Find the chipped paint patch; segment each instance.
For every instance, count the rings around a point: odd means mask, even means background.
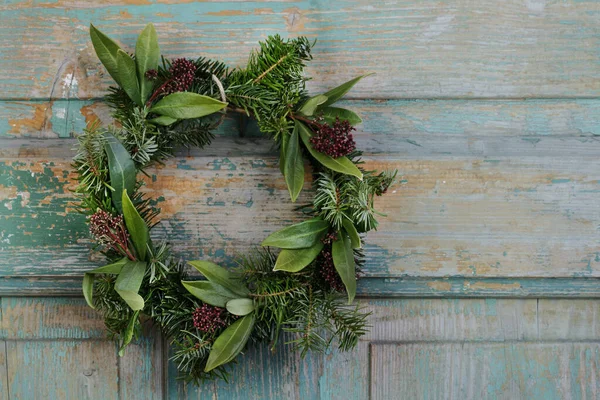
[[[52,113],[53,101],[48,102],[38,103],[31,103],[31,109],[33,115],[24,117],[8,119],[10,129],[9,133],[14,134],[28,133],[32,131],[49,132],[52,128],[52,124],[50,120]]]

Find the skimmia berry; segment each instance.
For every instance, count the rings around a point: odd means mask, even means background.
[[[134,260],[134,258],[129,249],[129,236],[122,215],[114,216],[107,212],[99,209],[90,217],[89,224],[90,233],[99,244],[103,246],[108,250],[113,250]]]
[[[212,306],[207,304],[204,304],[195,310],[192,317],[194,325],[200,331],[207,333],[213,333],[226,326],[226,321],[223,317],[224,309],[219,307]]]
[[[340,121],[338,117],[332,125],[325,123],[319,124],[313,136],[310,140],[313,147],[316,151],[326,154],[334,158],[345,156],[353,152],[356,148],[352,133],[351,133],[354,129],[348,121]]]

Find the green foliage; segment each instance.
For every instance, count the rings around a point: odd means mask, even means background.
[[[244,316],[249,314],[256,309],[253,300],[249,298],[236,298],[238,299],[233,299],[227,302],[226,307],[227,311],[234,315],[239,316]]]
[[[135,330],[139,323],[139,318],[140,310],[136,310],[133,314],[122,336],[122,341],[121,345],[119,349],[119,356],[124,356],[124,351],[128,344],[130,344],[134,336]]]
[[[122,212],[123,208],[122,201],[123,193],[127,191],[133,192],[136,182],[136,169],[133,161],[129,153],[120,142],[119,140],[109,133],[105,133],[105,142],[104,149],[107,155],[110,177],[110,184],[112,188],[112,198],[114,206],[117,210]]]
[[[372,74],[367,74],[352,79],[349,81],[341,85],[334,88],[323,94],[327,99],[320,104],[320,108],[324,108],[333,104],[343,97],[344,95],[350,91],[355,84],[365,77],[366,77]]]
[[[140,215],[129,197],[126,188],[122,193],[122,200],[124,220],[134,246],[138,260],[146,260],[147,249],[149,246],[150,240],[148,227],[144,219]]]
[[[295,202],[304,184],[304,163],[300,149],[300,144],[298,135],[298,131],[295,127],[291,136],[287,141],[285,153],[284,170],[284,174],[292,202]]]
[[[334,158],[315,150],[310,142],[311,134],[309,128],[301,122],[296,121],[296,127],[305,146],[313,158],[317,160],[323,166],[337,172],[354,176],[361,180],[363,176],[362,173],[356,165],[347,157],[342,157]]]
[[[140,106],[144,104],[141,99],[140,87],[136,70],[136,64],[132,57],[122,50],[120,48],[117,52],[117,65],[119,80],[119,84],[127,94],[133,102]]]
[[[83,294],[85,299],[87,303],[91,308],[95,308],[93,302],[93,295],[94,277],[93,275],[89,273],[85,273],[83,278],[82,287]]]
[[[115,282],[115,290],[121,297],[131,308],[134,311],[138,311],[144,308],[144,299],[138,294],[145,274],[147,264],[145,262],[135,261],[128,261],[123,267]]]
[[[136,43],[135,54],[135,59],[139,81],[141,101],[145,102],[151,93],[154,85],[152,81],[148,79],[145,75],[148,70],[157,70],[160,53],[156,32],[153,24],[149,23],[140,34]]]
[[[233,71],[228,80],[227,97],[232,105],[240,108],[257,119],[260,130],[265,134],[274,137],[278,142],[281,135],[291,131],[293,125],[292,121],[287,118],[299,102],[306,97],[305,86],[306,78],[303,73],[306,62],[313,58],[310,53],[311,45],[307,38],[303,37],[288,40],[284,40],[278,35],[268,37],[265,41],[260,43],[260,49],[252,53],[245,68]]]
[[[293,334],[289,342],[305,356],[309,350],[324,351],[336,340],[339,349],[351,349],[365,332],[368,327],[366,319],[369,314],[364,312],[359,306],[351,307],[346,306],[342,296],[319,284],[319,280],[314,277],[319,273],[314,264],[297,273],[292,274],[273,270],[275,257],[270,251],[262,250],[240,260],[240,271],[247,285],[253,288],[251,295],[257,307],[254,312],[256,316],[255,333],[257,337],[270,340],[273,347],[282,331]]]
[[[376,217],[381,214],[374,209],[374,197],[382,195],[393,182],[395,178],[396,172],[383,172],[376,174],[372,171],[365,171],[362,181],[353,176],[331,172],[321,172],[314,181],[316,192],[313,202],[315,209],[320,216],[338,230],[342,227],[343,221],[350,220],[359,232],[365,232],[377,228],[378,223]]]
[[[237,295],[231,292],[220,285],[209,281],[182,281],[183,286],[194,296],[203,302],[210,305],[218,307],[225,308],[227,303],[231,300],[236,299]]]
[[[312,218],[312,219],[296,224],[289,226],[271,234],[262,242],[262,246],[269,246],[287,249],[298,249],[310,247],[317,243],[323,235],[329,228],[329,224],[320,218]]]
[[[98,125],[92,125],[77,137],[78,144],[77,153],[73,159],[72,167],[77,173],[77,186],[75,190],[75,194],[79,201],[78,210],[86,215],[90,215],[95,212],[98,208],[106,210],[110,212],[113,208],[111,197],[112,191],[109,183],[110,181],[107,155],[104,149],[106,142],[103,130],[99,129]]]
[[[217,367],[227,363],[234,359],[244,348],[252,332],[255,321],[255,317],[252,313],[238,320],[229,326],[215,341],[212,349],[210,353],[204,371],[209,372]]]
[[[166,58],[159,64],[158,38],[150,23],[138,37],[134,57],[127,54],[112,40],[92,26],[89,33],[98,56],[118,85],[109,89],[106,99],[118,123],[105,130],[92,125],[78,137],[78,151],[72,163],[78,174],[76,190],[80,211],[90,216],[99,208],[112,215],[123,214],[130,237],[127,243],[129,260],[104,249],[109,264],[86,273],[83,284],[85,300],[102,313],[108,330],[121,339],[120,353],[140,333],[140,318],[145,315],[159,325],[172,346],[174,361],[183,379],[197,383],[214,378],[227,379],[227,365],[251,342],[268,341],[274,347],[283,332],[303,356],[310,350],[323,351],[335,342],[341,350],[350,350],[367,330],[367,314],[359,307],[349,307],[340,289],[323,270],[328,266],[336,270],[351,301],[356,293],[356,276],[364,262],[360,233],[376,228],[378,212],[373,208],[374,197],[384,194],[396,173],[377,173],[360,169],[359,153],[335,159],[314,150],[310,142],[312,128],[322,121],[331,123],[336,117],[354,124],[362,122],[353,111],[331,106],[351,89],[362,77],[356,78],[321,95],[310,97],[305,89],[304,65],[311,59],[311,43],[304,37],[286,40],[271,35],[251,54],[246,67],[230,70],[223,62],[202,58],[193,61],[193,81],[186,92],[171,93],[170,85],[179,73]],[[155,201],[143,195],[143,182],[136,179],[137,173],[170,157],[178,146],[207,146],[213,138],[212,132],[222,121],[224,107],[254,117],[262,133],[273,138],[280,147],[280,164],[293,202],[297,199],[304,183],[304,154],[313,166],[315,197],[309,213],[315,217],[283,229],[267,237],[262,245],[282,248],[277,257],[266,248],[240,260],[238,271],[233,272],[207,261],[189,262],[208,280],[189,280],[182,264],[176,261],[167,243],[153,244],[149,233],[158,215]],[[215,311],[219,322],[208,330],[202,318]]]
[[[117,54],[120,48],[116,43],[101,32],[94,25],[90,24],[90,35],[96,54],[111,76],[116,82],[120,84],[120,76],[118,72],[117,58]]]
[[[326,102],[328,100],[327,96],[322,95],[318,95],[308,99],[300,108],[298,112],[306,116],[312,116],[319,106]]]
[[[316,259],[325,245],[320,241],[319,241],[310,247],[299,249],[284,249],[280,252],[274,267],[275,271],[297,272],[303,269]]]
[[[337,240],[332,243],[332,255],[335,268],[342,280],[348,295],[348,304],[351,304],[354,299],[356,292],[356,273],[353,253],[350,239],[344,234],[338,234]]]
[[[352,111],[347,109],[335,107],[324,107],[319,110],[321,115],[325,121],[330,124],[335,123],[336,119],[348,121],[351,125],[357,125],[362,123],[362,119],[358,115]]]
[[[150,109],[150,112],[176,119],[191,119],[203,117],[216,112],[226,107],[227,103],[216,100],[208,96],[187,92],[178,92],[169,95],[163,98]]]
[[[235,277],[226,269],[214,263],[206,261],[191,261],[188,263],[192,266],[208,279],[212,283],[220,286],[226,290],[231,292],[239,296],[248,296],[248,289]]]
[[[347,219],[343,219],[342,224],[344,232],[348,235],[351,241],[351,245],[353,249],[357,249],[361,247],[361,240],[358,232],[355,226],[354,227],[354,223]]]

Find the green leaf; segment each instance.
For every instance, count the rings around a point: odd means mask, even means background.
[[[123,214],[126,226],[136,250],[137,258],[140,260],[145,260],[147,251],[147,246],[149,242],[149,230],[147,225],[143,218],[140,215],[127,194],[127,190],[123,190],[122,198]]]
[[[285,161],[284,174],[292,202],[295,202],[304,185],[304,164],[300,147],[297,128],[295,127],[291,136],[288,141],[288,142],[285,154]]]
[[[328,100],[327,96],[323,95],[318,95],[308,99],[299,110],[299,112],[306,116],[312,116],[316,110],[318,106],[324,103]]]
[[[139,36],[136,44],[135,55],[135,59],[140,85],[140,91],[141,101],[145,102],[152,91],[154,84],[154,82],[146,78],[145,75],[148,70],[157,69],[160,55],[156,32],[152,23],[148,23]]]
[[[323,113],[323,117],[327,123],[331,124],[335,122],[337,117],[342,121],[347,121],[353,126],[362,123],[362,119],[358,115],[352,111],[347,109],[335,107],[325,107],[319,110]]]
[[[94,275],[85,272],[82,285],[83,294],[85,299],[87,303],[91,308],[95,308],[93,304],[93,291],[94,279]]]
[[[247,315],[252,312],[255,308],[253,299],[248,298],[239,298],[228,301],[226,305],[227,310],[232,314],[239,316],[243,316]]]
[[[280,152],[279,165],[281,173],[285,176],[285,169],[286,151],[290,136],[286,133],[282,133],[282,137],[280,145]]]
[[[166,116],[160,116],[149,120],[149,122],[155,125],[168,126],[178,121],[177,119]]]
[[[269,246],[287,249],[298,249],[310,247],[317,243],[325,232],[329,229],[329,223],[319,218],[313,218],[306,221],[282,229],[269,235],[261,244],[263,246]]]
[[[116,83],[120,85],[120,81],[117,63],[117,53],[120,48],[116,43],[101,32],[94,26],[90,23],[90,35],[93,46],[98,57],[108,72],[115,81]]]
[[[361,180],[362,180],[363,176],[362,172],[358,168],[350,159],[344,156],[343,157],[333,158],[323,153],[321,153],[315,150],[310,142],[311,134],[308,128],[302,123],[296,120],[296,125],[304,144],[314,158],[324,166],[334,171],[349,175],[355,176]]]
[[[211,282],[221,286],[231,292],[243,297],[247,296],[249,292],[247,288],[238,280],[233,278],[232,274],[226,269],[214,263],[206,261],[200,261],[191,261],[188,263],[195,268]]]
[[[182,119],[199,118],[216,112],[227,106],[227,103],[222,102],[207,96],[189,92],[176,92],[163,98],[150,109],[151,112],[177,119]]]
[[[138,293],[141,286],[146,269],[146,262],[134,261],[130,261],[124,265],[120,273],[115,282],[115,290],[128,305],[135,311],[143,309],[144,305],[144,300]]]
[[[135,311],[132,316],[123,335],[123,341],[118,352],[119,356],[124,356],[124,351],[126,347],[132,340],[134,335],[135,329],[136,324],[139,317],[140,311]]]
[[[244,348],[249,338],[255,323],[255,318],[254,314],[249,314],[238,320],[228,327],[215,341],[207,361],[204,372],[208,372],[234,359]]]
[[[350,240],[346,235],[338,233],[338,240],[333,242],[332,247],[332,256],[335,268],[344,283],[348,296],[348,304],[352,303],[356,294],[356,279],[355,262]]]
[[[119,274],[126,263],[130,261],[127,257],[123,257],[122,259],[114,263],[109,264],[101,267],[99,267],[87,272],[87,274]]]
[[[117,52],[117,63],[120,85],[130,98],[134,102],[139,105],[143,105],[140,94],[140,90],[137,75],[135,61],[125,52],[119,49]]]
[[[203,302],[218,307],[225,308],[228,301],[239,297],[222,286],[215,283],[207,281],[182,281],[183,286],[194,296]]]
[[[353,249],[359,249],[361,246],[361,242],[359,234],[357,230],[352,221],[348,220],[347,218],[343,218],[342,223],[343,228],[350,238],[351,242],[351,245]]]
[[[290,272],[298,272],[307,266],[316,258],[325,245],[320,241],[310,247],[301,249],[282,249],[275,264],[274,271],[278,271],[278,270]]]
[[[104,149],[107,155],[110,179],[110,184],[113,189],[112,196],[112,200],[114,205],[119,212],[122,212],[122,194],[124,190],[133,191],[136,183],[136,170],[135,165],[129,153],[117,138],[107,132],[104,135],[105,142]]]
[[[335,103],[342,97],[357,83],[363,78],[373,74],[367,74],[355,78],[323,94],[325,96],[329,99],[320,105],[320,109],[321,108],[328,106]]]

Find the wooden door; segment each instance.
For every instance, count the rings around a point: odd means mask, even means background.
[[[600,3],[593,1],[370,1],[366,0],[310,1],[160,1],[8,0],[0,5],[0,341],[0,399],[205,399],[521,399],[600,399],[600,140]],[[321,90],[367,72],[377,73],[356,87],[344,105],[365,117],[356,137],[370,166],[399,168],[401,178],[380,204],[388,216],[368,239],[366,276],[360,283],[361,301],[373,311],[371,332],[352,353],[331,352],[302,359],[282,346],[273,355],[263,348],[250,351],[234,369],[231,383],[211,382],[196,388],[178,383],[162,337],[152,329],[120,359],[98,316],[79,298],[82,273],[98,264],[90,252],[84,220],[72,211],[70,160],[75,134],[96,118],[109,123],[109,112],[100,99],[111,81],[94,56],[87,32],[90,21],[127,46],[147,21],[156,25],[162,50],[167,56],[213,56],[239,66],[253,46],[268,34],[303,35],[319,39],[312,63],[310,89]],[[159,197],[164,219],[156,233],[170,238],[179,254],[186,259],[205,258],[231,264],[233,255],[257,245],[261,237],[296,218],[269,142],[250,134],[241,139],[233,122],[220,130],[212,147],[182,152],[164,167],[153,171],[149,189]],[[256,230],[240,232],[240,222]]]

